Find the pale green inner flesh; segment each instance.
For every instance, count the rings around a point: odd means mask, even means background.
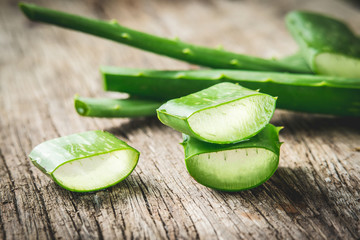
[[[218,189],[232,191],[240,190],[254,187],[268,179],[276,169],[278,164],[278,155],[266,149],[260,148],[246,148],[244,149],[239,149],[201,154],[195,156],[187,160],[186,164],[190,174],[200,183],[207,186]]]
[[[188,122],[192,130],[201,137],[210,141],[225,142],[229,142],[238,141],[247,138],[262,129],[269,121],[273,113],[275,100],[271,97],[267,95],[255,95],[239,100],[208,109],[195,113],[188,118]]]
[[[132,150],[121,150],[82,159],[69,162],[62,165],[53,172],[53,176],[56,180],[60,184],[69,189],[81,191],[89,191],[109,186],[119,181],[128,175],[136,165],[137,161],[137,153]]]
[[[334,54],[330,53],[322,53],[316,56],[315,61],[316,70],[318,73],[326,75],[339,76],[350,78],[360,78],[360,60],[358,59],[347,57],[343,55]]]

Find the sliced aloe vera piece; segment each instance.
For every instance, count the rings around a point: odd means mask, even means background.
[[[224,191],[238,191],[253,188],[260,185],[270,178],[277,169],[279,161],[280,145],[278,134],[281,128],[268,124],[263,130],[249,140],[234,144],[222,145],[204,142],[184,134],[184,142],[181,144],[184,146],[186,167],[190,175],[199,183],[208,187]]]
[[[195,137],[204,141],[221,144],[237,142],[251,137],[256,134],[268,124],[273,114],[275,107],[276,99],[269,95],[248,89],[232,83],[220,83],[198,92],[176,99],[171,100],[161,106],[157,111],[158,117],[162,123],[188,135]]]
[[[53,179],[58,184],[62,187],[68,190],[78,192],[84,192],[100,190],[116,184],[126,178],[133,170],[137,164],[139,156],[139,152],[125,143],[125,142],[119,139],[107,132],[99,131],[89,131],[50,140],[40,144],[33,149],[29,156],[33,164]]]
[[[336,19],[323,15],[311,12],[301,11],[295,11],[288,14],[286,18],[286,22],[289,30],[299,45],[302,53],[307,62],[315,73],[334,76],[340,76],[350,78],[360,78],[360,38],[354,34],[346,24]]]

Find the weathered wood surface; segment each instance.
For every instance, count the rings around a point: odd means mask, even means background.
[[[101,80],[98,70],[99,65],[164,69],[189,69],[195,66],[147,53],[115,43],[47,25],[30,22],[21,15],[14,1],[0,1],[0,130],[0,239],[119,239],[123,238],[178,239],[198,238],[203,239],[294,239],[360,239],[360,150],[359,118],[341,118],[277,111],[272,123],[285,126],[280,139],[285,142],[281,150],[281,159],[279,169],[269,181],[256,189],[231,194],[215,191],[198,184],[187,173],[184,165],[180,134],[162,125],[154,118],[135,119],[91,119],[78,116],[73,109],[72,97],[76,93],[85,96],[118,96],[102,92]],[[169,37],[178,36],[184,40],[213,47],[221,43],[228,49],[266,57],[286,55],[296,51],[296,45],[287,32],[283,20],[285,13],[292,9],[311,9],[332,14],[349,22],[356,31],[360,33],[360,10],[358,5],[342,1],[325,0],[271,1],[130,1],[44,1],[38,3],[46,6],[104,19],[117,18],[120,23],[141,30]],[[33,147],[45,140],[78,132],[96,129],[103,129],[111,132],[142,152],[138,166],[127,180],[105,191],[85,194],[73,193],[60,188],[33,166],[27,156]]]

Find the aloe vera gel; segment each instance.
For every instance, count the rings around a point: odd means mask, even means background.
[[[269,95],[248,89],[232,83],[221,83],[198,92],[176,99],[171,100],[160,107],[157,111],[158,117],[162,123],[191,136],[207,142],[222,144],[238,142],[249,138],[257,133],[269,123],[275,109],[276,98]]]
[[[139,156],[139,152],[122,141],[109,133],[101,131],[90,131],[76,134],[50,140],[40,144],[33,149],[29,156],[34,165],[53,179],[58,184],[64,188],[72,191],[81,192],[88,192],[103,189],[112,186],[126,178],[133,170],[137,164]]]
[[[278,134],[281,128],[268,124],[262,131],[250,139],[239,143],[223,145],[207,143],[198,139],[184,135],[184,140],[183,144],[185,153],[185,161],[189,174],[198,182],[206,186],[216,189],[226,191],[239,191],[255,187],[261,184],[270,178],[276,170],[279,162],[280,145]]]

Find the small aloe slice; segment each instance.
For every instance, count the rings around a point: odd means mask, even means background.
[[[247,141],[234,144],[222,145],[203,142],[195,138],[183,134],[184,140],[183,144],[185,153],[185,161],[188,172],[197,182],[208,187],[224,191],[238,191],[253,188],[260,185],[270,178],[277,169],[279,161],[280,145],[278,134],[281,128],[268,124],[262,131]]]
[[[269,95],[248,89],[232,83],[220,83],[198,92],[176,99],[171,100],[161,106],[157,111],[158,117],[162,123],[188,135],[195,137],[204,141],[221,144],[234,143],[251,137],[256,134],[268,124],[273,114],[275,107],[276,98]]]
[[[89,131],[50,140],[40,144],[33,149],[29,156],[33,164],[53,179],[58,184],[62,187],[68,190],[78,192],[85,192],[99,190],[109,187],[116,184],[126,178],[133,170],[137,164],[139,156],[139,152],[114,136],[109,133],[101,131]]]

